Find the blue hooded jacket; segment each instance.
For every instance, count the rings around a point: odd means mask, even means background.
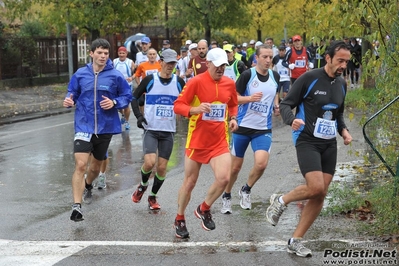
[[[103,70],[96,75],[93,70],[92,62],[83,67],[78,69],[71,79],[68,86],[68,92],[66,97],[70,97],[70,94],[73,94],[73,100],[76,106],[74,127],[75,133],[79,132],[95,134],[120,134],[122,130],[119,118],[118,109],[124,109],[132,102],[132,95],[131,88],[125,79],[122,73],[113,68],[112,60],[108,59]],[[112,100],[116,100],[116,106],[108,110],[101,109],[100,102],[105,99],[101,96],[105,96]]]

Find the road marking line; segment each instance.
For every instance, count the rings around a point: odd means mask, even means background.
[[[52,265],[68,257],[73,255],[90,246],[136,246],[159,247],[171,247],[175,248],[194,247],[218,247],[220,248],[225,247],[229,248],[240,247],[256,247],[261,249],[261,251],[280,251],[287,245],[287,241],[241,242],[232,241],[228,242],[190,242],[177,240],[177,242],[145,241],[24,241],[0,239],[0,265],[9,265],[18,266],[33,265],[37,266]],[[357,243],[364,243],[364,241],[338,240],[330,240],[354,244]]]
[[[286,241],[268,241],[256,243],[254,242],[174,242],[128,241],[26,241],[4,240],[0,239],[0,265],[11,265],[18,266],[33,265],[37,266],[52,265],[90,246],[136,246],[159,247],[171,247],[175,248],[190,247],[251,247],[249,246],[265,247],[269,246],[274,248],[271,250],[276,250],[275,246],[281,246],[286,245]]]
[[[286,245],[286,241],[275,241],[253,242],[234,242],[236,241],[228,242],[170,242],[148,241],[21,241],[0,239],[0,256],[5,254],[4,251],[8,250],[8,254],[10,249],[21,249],[21,251],[25,250],[24,252],[28,253],[31,251],[40,251],[44,248],[58,248],[65,249],[71,247],[78,247],[85,248],[89,246],[137,246],[160,247],[209,247],[207,246],[221,247],[254,246],[260,247],[271,246],[281,246]]]

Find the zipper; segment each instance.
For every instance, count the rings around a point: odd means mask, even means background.
[[[97,99],[97,84],[98,76],[99,72],[95,72],[94,89],[94,124],[95,122],[94,129],[94,134],[97,135],[98,128],[97,123]]]

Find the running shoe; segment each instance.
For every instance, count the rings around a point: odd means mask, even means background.
[[[156,196],[148,196],[149,209],[152,210],[159,210],[161,207],[157,201],[157,200]]]
[[[81,209],[81,205],[79,204],[73,204],[72,207],[72,213],[70,217],[70,220],[77,222],[82,221],[84,220],[83,215]]]
[[[250,192],[244,191],[241,189],[239,190],[240,204],[241,208],[244,209],[250,210],[251,208],[251,203]]]
[[[208,231],[216,229],[215,228],[215,224],[213,220],[212,221],[212,216],[210,212],[210,210],[205,211],[201,211],[200,208],[200,204],[194,212],[195,216],[196,214],[196,217],[202,220],[202,227],[206,230]]]
[[[82,199],[84,203],[89,204],[92,202],[92,189],[89,189],[85,188]]]
[[[139,203],[140,202],[143,195],[147,188],[147,186],[143,186],[140,184],[132,195],[132,201],[136,203]]]
[[[120,119],[122,125],[126,123],[126,121],[124,115],[122,115],[121,117],[121,121]]]
[[[106,187],[106,177],[105,173],[101,173],[98,177],[97,188],[100,189],[105,189]]]
[[[266,213],[266,220],[274,226],[276,226],[279,220],[279,219],[283,212],[286,208],[283,204],[278,201],[279,197],[283,195],[281,194],[272,194],[270,198],[270,206],[267,208]]]
[[[224,214],[230,214],[232,213],[231,202],[231,198],[223,197],[222,198],[222,204],[221,213]]]
[[[297,239],[293,238],[290,244],[288,240],[287,252],[292,254],[296,254],[297,256],[304,257],[311,257],[312,255],[312,251],[304,246],[301,241],[301,239]]]
[[[189,233],[186,227],[186,223],[185,220],[175,220],[174,225],[175,230],[176,230],[175,234],[177,238],[183,238],[181,239],[188,238],[189,238]]]
[[[130,130],[130,126],[129,122],[126,121],[125,126],[125,130]]]

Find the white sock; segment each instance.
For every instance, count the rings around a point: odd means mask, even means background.
[[[282,198],[282,197],[281,195],[278,199],[279,202],[285,206],[286,205]]]

